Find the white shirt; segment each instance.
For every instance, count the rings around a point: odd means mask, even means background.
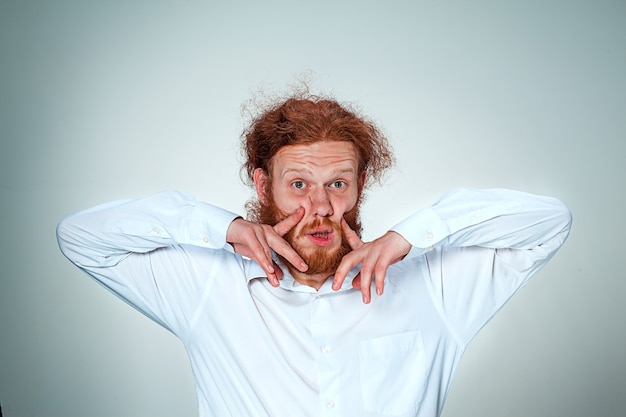
[[[179,337],[187,350],[196,383],[200,417],[265,416],[277,417],[330,416],[439,416],[455,369],[464,349],[477,332],[527,280],[551,258],[567,237],[571,222],[570,211],[556,199],[505,190],[455,190],[429,208],[420,210],[393,228],[414,246],[406,259],[389,267],[383,296],[373,295],[371,305],[363,304],[360,292],[351,288],[352,271],[340,291],[332,291],[329,279],[319,290],[297,283],[286,269],[279,288],[271,287],[259,265],[234,253],[226,241],[226,231],[236,215],[179,192],[165,192],[143,199],[110,203],[69,216],[57,228],[62,253],[111,291]]]

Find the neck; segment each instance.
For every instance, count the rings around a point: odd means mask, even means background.
[[[334,275],[334,271],[329,273],[324,273],[314,274],[310,275],[299,271],[289,264],[286,267],[297,282],[303,285],[305,285],[319,290],[326,281],[333,275]]]

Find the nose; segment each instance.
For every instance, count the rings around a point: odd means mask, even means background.
[[[310,201],[311,205],[311,210],[313,215],[321,217],[327,217],[332,216],[333,212],[332,206],[327,190],[323,189],[318,189],[311,192],[309,196]]]

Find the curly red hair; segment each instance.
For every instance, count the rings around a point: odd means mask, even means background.
[[[245,161],[242,168],[249,184],[253,184],[253,175],[256,168],[261,168],[269,175],[273,156],[284,146],[298,144],[306,144],[322,141],[347,141],[353,143],[357,150],[359,163],[359,173],[365,172],[367,186],[374,182],[380,182],[386,170],[392,166],[394,162],[392,150],[386,138],[374,124],[354,111],[332,99],[309,96],[292,97],[272,106],[254,119],[242,135],[242,150]]]

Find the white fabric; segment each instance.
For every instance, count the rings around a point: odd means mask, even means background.
[[[127,302],[177,335],[187,349],[196,382],[200,416],[269,416],[273,417],[314,416],[439,416],[456,366],[469,341],[505,302],[558,250],[568,233],[572,218],[567,208],[556,199],[506,190],[455,190],[431,207],[419,211],[393,228],[415,246],[407,257],[389,269],[384,294],[378,298],[373,291],[372,304],[364,305],[359,291],[351,289],[351,278],[359,271],[354,269],[341,290],[334,292],[328,280],[319,291],[297,283],[287,272],[278,289],[271,286],[257,264],[234,253],[225,240],[227,228],[236,215],[210,205],[181,192],[165,192],[143,199],[111,203],[69,216],[57,227],[61,250],[73,262]]]

